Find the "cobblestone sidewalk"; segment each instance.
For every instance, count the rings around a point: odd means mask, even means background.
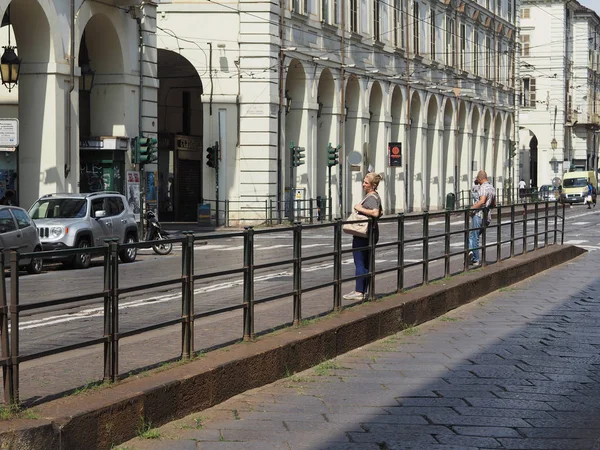
[[[409,449],[591,449],[600,436],[600,281],[589,268],[600,267],[600,252],[592,251],[576,260],[483,298],[424,325],[407,330],[270,385],[237,396],[222,404],[155,429],[149,424],[140,424],[141,437],[120,445],[120,449],[152,450],[157,449]]]

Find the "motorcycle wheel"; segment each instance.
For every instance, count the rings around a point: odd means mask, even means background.
[[[155,253],[159,255],[165,255],[169,254],[172,250],[172,243],[157,243],[153,245],[152,244],[152,248]],[[155,240],[159,241],[163,239],[161,235],[157,233],[155,236]]]

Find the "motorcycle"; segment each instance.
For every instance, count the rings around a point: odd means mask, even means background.
[[[146,214],[147,226],[146,241],[160,241],[168,238],[168,233],[162,229],[160,222],[158,221],[154,212],[150,210]],[[155,253],[161,255],[165,255],[169,254],[172,250],[172,243],[164,243],[158,242],[151,247]]]

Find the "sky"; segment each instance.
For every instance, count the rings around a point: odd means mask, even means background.
[[[600,0],[578,0],[579,3],[593,10],[600,15]]]

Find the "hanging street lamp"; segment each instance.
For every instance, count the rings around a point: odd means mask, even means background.
[[[18,81],[21,61],[15,53],[16,46],[11,46],[10,8],[7,12],[8,46],[3,46],[4,52],[0,60],[0,73],[2,84],[8,88],[9,92],[16,86]]]

